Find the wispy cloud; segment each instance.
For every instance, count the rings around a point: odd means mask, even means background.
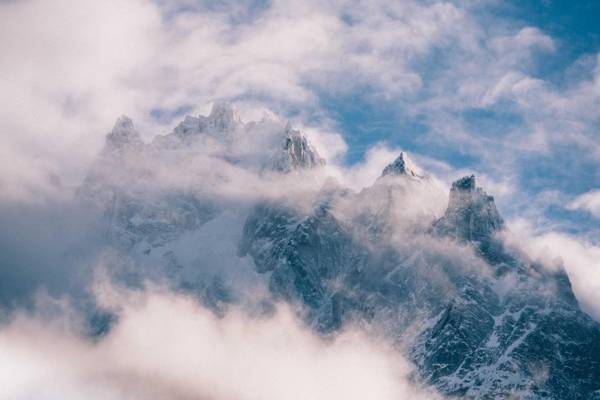
[[[530,257],[552,270],[563,267],[570,279],[575,295],[583,310],[598,319],[600,318],[600,247],[577,237],[559,232],[535,233],[531,224],[523,219],[509,221],[508,241],[522,250]]]
[[[581,209],[587,211],[595,217],[600,219],[600,190],[595,190],[580,195],[567,204],[567,208],[572,209]]]
[[[57,2],[11,2],[0,5],[4,56],[0,68],[3,75],[12,77],[3,81],[2,137],[4,194],[22,197],[38,188],[49,188],[50,172],[70,186],[81,178],[81,166],[89,162],[115,116],[125,113],[133,117],[143,132],[152,135],[170,129],[171,118],[154,120],[155,110],[179,119],[177,110],[188,109],[193,113],[205,111],[206,105],[217,99],[237,99],[241,108],[268,107],[284,115],[292,115],[300,109],[305,117],[318,110],[320,92],[344,92],[366,85],[385,96],[414,92],[422,86],[420,71],[411,62],[456,37],[462,41],[462,30],[457,28],[466,17],[460,9],[448,3],[424,5],[412,1],[394,5],[374,2],[272,2],[267,5],[225,3],[221,6],[183,2],[167,3],[144,1],[99,3],[83,1],[75,4]]]

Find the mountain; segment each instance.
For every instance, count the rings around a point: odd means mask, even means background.
[[[260,121],[244,123],[233,106],[227,103],[215,103],[208,116],[188,116],[168,134],[158,136],[148,143],[143,142],[129,117],[120,117],[106,137],[105,146],[92,166],[78,192],[79,200],[103,216],[107,240],[125,264],[144,265],[136,274],[126,274],[127,281],[168,276],[174,288],[196,292],[210,305],[231,302],[234,296],[224,293],[230,282],[226,275],[254,274],[251,259],[238,258],[238,244],[249,205],[246,196],[262,196],[261,191],[277,189],[277,177],[296,171],[294,182],[301,186],[303,169],[320,169],[325,163],[303,133],[275,119],[267,117]],[[238,188],[245,185],[258,194],[239,193]],[[261,280],[250,275],[245,281]],[[221,288],[213,291],[215,284]]]
[[[385,167],[381,175],[382,178],[388,176],[399,176],[403,175],[411,177],[422,178],[422,176],[417,173],[417,169],[405,154],[404,152],[401,152],[394,162]]]
[[[316,150],[308,141],[306,137],[299,131],[292,129],[289,123],[285,126],[285,141],[283,147],[283,151],[278,153],[278,157],[274,160],[273,169],[284,173],[304,169],[317,168],[325,165],[325,160],[321,158]]]
[[[194,293],[218,313],[225,312],[229,303],[240,301],[239,282],[255,281],[267,291],[271,300],[293,303],[308,326],[324,335],[333,335],[350,323],[389,340],[415,363],[415,380],[433,386],[445,395],[468,398],[579,399],[600,398],[600,324],[581,311],[564,269],[549,271],[503,243],[500,235],[506,227],[493,201],[471,175],[452,183],[446,206],[439,200],[447,198],[433,178],[420,171],[404,152],[385,168],[373,185],[356,193],[332,179],[304,179],[323,175],[325,162],[303,133],[275,120],[244,123],[231,105],[218,103],[207,117],[188,117],[170,133],[144,145],[129,119],[121,118],[107,137],[107,144],[80,190],[80,197],[104,210],[109,238],[141,269],[168,277],[178,289]],[[251,181],[248,192],[231,192],[231,186]]]

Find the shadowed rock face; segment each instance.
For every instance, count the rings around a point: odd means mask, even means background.
[[[476,186],[475,176],[471,175],[460,179],[453,183],[450,191],[449,202],[447,209],[443,216],[435,225],[435,230],[442,234],[450,236],[463,241],[475,241],[484,242],[489,240],[495,232],[501,231],[503,225],[503,221],[496,208],[493,197],[488,195],[480,188]]]

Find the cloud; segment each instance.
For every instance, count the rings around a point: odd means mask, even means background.
[[[259,109],[266,106],[285,116],[300,112],[300,119],[307,119],[319,110],[319,97],[322,92],[341,93],[363,86],[370,86],[375,92],[396,95],[417,90],[421,85],[420,73],[411,63],[415,58],[424,57],[437,46],[463,34],[457,27],[465,17],[457,7],[448,3],[420,4],[414,1],[395,4],[361,1],[352,3],[351,7],[344,1],[318,2],[276,1],[258,8],[254,2],[240,3],[226,2],[219,6],[211,2],[153,2],[146,0],[97,2],[86,0],[77,2],[32,0],[25,2],[5,2],[0,5],[1,37],[4,56],[0,64],[0,73],[11,78],[2,81],[0,120],[2,163],[2,197],[17,200],[41,199],[61,191],[51,183],[60,179],[63,188],[76,186],[102,143],[102,137],[119,114],[129,114],[147,137],[167,132],[184,109],[194,113],[204,111],[210,102],[220,99],[235,99]]]
[[[362,399],[369,397],[380,399],[433,399],[437,395],[419,389],[409,381],[410,367],[395,351],[380,342],[375,343],[357,331],[347,331],[335,338],[327,339],[319,337],[303,328],[285,308],[278,309],[274,315],[251,319],[237,309],[219,318],[189,298],[155,289],[135,292],[120,292],[118,321],[108,335],[93,341],[80,336],[71,322],[38,315],[20,314],[10,324],[0,327],[0,348],[4,361],[0,367],[0,396],[7,398],[65,399],[80,398],[104,400],[125,398],[146,399],[168,398],[173,399],[207,398],[214,399]]]
[[[265,118],[259,121],[245,122],[237,119],[227,132],[217,130],[186,135],[161,135],[149,143],[137,143],[135,147],[102,153],[93,165],[80,191],[93,200],[112,201],[112,189],[116,188],[123,194],[139,201],[151,199],[160,202],[161,196],[171,193],[189,193],[207,201],[244,207],[264,199],[286,199],[298,204],[310,203],[315,192],[326,177],[326,171],[322,169],[299,170],[292,174],[281,174],[273,170],[274,161],[285,153],[283,147],[287,134],[282,120]],[[340,145],[339,137],[334,133],[320,133],[311,130],[310,135],[322,143],[330,143],[330,154],[336,151],[333,146]]]
[[[536,233],[528,222],[521,219],[508,221],[510,242],[522,249],[529,257],[540,262],[548,268],[553,269],[564,266],[571,282],[574,293],[582,309],[597,319],[600,319],[600,246],[587,242],[581,238],[558,232]]]
[[[496,37],[491,45],[496,52],[516,56],[515,60],[531,56],[530,49],[535,48],[547,51],[555,51],[555,44],[552,38],[544,33],[539,29],[535,27],[528,26],[520,29],[516,34]]]
[[[587,211],[595,217],[600,218],[600,190],[595,190],[580,195],[567,204],[567,209],[581,209]]]
[[[124,112],[138,113],[135,107],[135,90],[127,82],[131,75],[150,54],[154,26],[161,18],[154,8],[142,1],[121,2],[117,1],[102,2],[84,1],[75,3],[58,0],[52,2],[32,1],[2,2],[0,6],[0,45],[6,53],[0,62],[0,73],[7,78],[0,83],[1,100],[0,119],[1,169],[0,183],[4,198],[29,199],[43,198],[44,192],[56,193],[57,189],[49,177],[54,176],[68,185],[81,178],[80,167],[89,162],[99,147],[108,122]]]
[[[391,163],[397,158],[401,151],[400,149],[392,149],[382,143],[374,144],[366,153],[364,160],[348,168],[337,165],[332,168],[331,174],[341,181],[340,183],[355,190],[360,190],[371,185],[380,177],[383,170],[387,165]]]
[[[513,96],[517,98],[537,89],[541,88],[544,84],[542,80],[532,78],[517,72],[509,72],[498,81],[492,89],[485,93],[482,103],[486,107],[491,105],[503,98],[509,97],[509,98]]]

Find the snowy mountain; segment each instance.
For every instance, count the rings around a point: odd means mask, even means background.
[[[285,128],[285,142],[283,146],[283,151],[278,153],[278,157],[274,160],[273,169],[285,173],[302,169],[306,169],[317,168],[325,165],[325,160],[321,158],[316,150],[300,132],[292,129],[288,122]]]
[[[413,177],[422,178],[422,176],[417,173],[417,169],[412,163],[408,157],[402,151],[395,161],[384,168],[382,172],[381,177],[389,176],[393,176],[404,175]]]
[[[504,245],[499,235],[505,227],[492,198],[477,186],[474,175],[453,182],[445,211],[438,206],[445,195],[433,179],[418,169],[404,153],[382,171],[381,178],[357,194],[331,179],[323,180],[325,162],[303,133],[275,120],[244,123],[231,105],[218,102],[208,116],[188,117],[168,135],[158,137],[151,143],[143,144],[130,119],[122,116],[107,137],[105,147],[79,191],[80,197],[103,211],[109,239],[141,269],[169,279],[179,289],[197,293],[200,299],[222,313],[230,302],[240,301],[239,288],[252,280],[273,301],[285,301],[295,305],[308,325],[325,335],[331,335],[351,323],[393,341],[400,352],[407,354],[416,366],[415,380],[430,384],[444,394],[469,398],[580,399],[600,398],[600,324],[581,311],[564,270],[550,271]],[[230,190],[242,181],[243,194]]]

